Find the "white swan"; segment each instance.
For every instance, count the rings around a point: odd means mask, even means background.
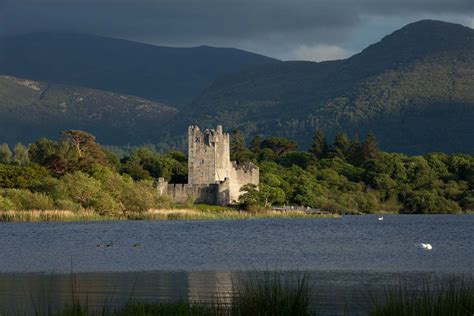
[[[421,243],[422,248],[426,250],[432,250],[432,245],[428,243],[424,244],[426,243]]]
[[[383,221],[384,220],[383,216],[379,217],[378,218],[379,221]]]

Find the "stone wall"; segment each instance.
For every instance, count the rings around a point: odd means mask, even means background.
[[[252,184],[259,185],[259,168],[252,163],[246,163],[239,166],[236,162],[232,162],[231,174],[230,178],[229,199],[230,203],[237,203],[242,192],[240,192],[241,187],[247,184]]]
[[[160,192],[160,194],[164,194],[170,197],[175,203],[179,203],[183,204],[187,203],[191,198],[194,203],[216,204],[220,204],[219,193],[219,184],[201,184],[203,185],[195,184],[170,184],[160,177],[158,184],[158,189]]]

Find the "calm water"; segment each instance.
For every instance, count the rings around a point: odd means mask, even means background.
[[[416,216],[386,215],[383,221],[378,221],[376,216],[349,216],[338,219],[276,219],[228,221],[123,221],[67,223],[0,223],[0,310],[10,308],[28,297],[38,297],[47,292],[56,301],[66,300],[71,288],[69,273],[75,272],[81,292],[87,293],[90,302],[98,302],[111,293],[117,299],[129,296],[132,291],[135,297],[160,299],[197,298],[201,300],[215,292],[224,293],[232,287],[232,279],[238,271],[259,270],[308,271],[315,284],[315,291],[327,314],[340,312],[343,304],[359,302],[361,291],[380,289],[387,284],[393,283],[400,274],[415,280],[425,275],[472,274],[474,267],[474,216]],[[432,243],[433,250],[427,251],[419,248],[418,243]],[[96,247],[107,243],[110,247]]]

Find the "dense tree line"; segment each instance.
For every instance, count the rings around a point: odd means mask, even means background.
[[[242,163],[251,161],[260,166],[261,182],[259,187],[248,185],[243,188],[242,206],[252,208],[267,208],[273,205],[289,204],[313,207],[328,211],[349,213],[354,212],[372,213],[381,211],[407,213],[457,213],[474,211],[474,157],[468,155],[433,153],[422,156],[409,156],[398,153],[389,153],[379,150],[375,136],[369,133],[363,140],[339,132],[330,143],[321,130],[316,130],[312,145],[308,151],[300,151],[295,141],[279,137],[255,137],[248,144],[238,130],[231,134],[231,159]],[[28,146],[18,144],[12,149],[6,144],[0,145],[0,210],[37,209],[67,209],[76,211],[91,209],[101,214],[139,212],[154,208],[168,207],[172,201],[166,197],[158,195],[154,184],[160,176],[173,183],[187,183],[187,156],[178,150],[161,154],[151,147],[140,147],[121,157],[99,145],[94,136],[82,131],[72,130],[64,132],[59,140],[40,139]]]
[[[246,193],[242,202],[248,205],[294,204],[319,208],[323,210],[341,212],[357,212],[370,213],[379,211],[406,213],[449,213],[470,212],[474,210],[474,157],[462,154],[449,155],[441,153],[432,153],[422,156],[408,156],[403,154],[383,152],[379,150],[375,136],[369,133],[362,142],[356,136],[351,139],[344,133],[337,133],[332,143],[327,142],[322,130],[316,130],[311,147],[308,151],[297,151],[295,142],[282,138],[272,137],[264,139],[256,136],[250,143],[250,148],[241,148],[239,152],[233,152],[233,158],[240,161],[251,160],[260,165],[261,175],[261,182],[259,190],[251,186],[244,188]]]
[[[159,196],[154,186],[154,176],[163,176],[169,178],[183,176],[181,171],[185,165],[181,161],[186,158],[183,154],[173,153],[161,155],[145,148],[138,149],[130,156],[119,160],[116,155],[97,144],[94,136],[82,131],[71,130],[63,133],[59,142],[42,138],[26,147],[20,144],[16,145],[13,154],[7,144],[0,145],[0,210],[65,209],[79,211],[86,209],[94,210],[102,215],[143,211],[153,208],[160,208],[168,206],[170,202],[166,197]]]

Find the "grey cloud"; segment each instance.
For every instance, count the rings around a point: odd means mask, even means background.
[[[91,33],[159,44],[178,46],[189,46],[205,44],[248,48],[275,56],[283,56],[299,45],[313,46],[319,44],[340,45],[353,35],[355,30],[363,25],[367,19],[380,17],[409,16],[415,20],[417,16],[436,15],[466,15],[474,13],[474,0],[468,0],[313,0],[0,0],[0,31],[3,35],[23,33],[35,31],[69,31]]]

